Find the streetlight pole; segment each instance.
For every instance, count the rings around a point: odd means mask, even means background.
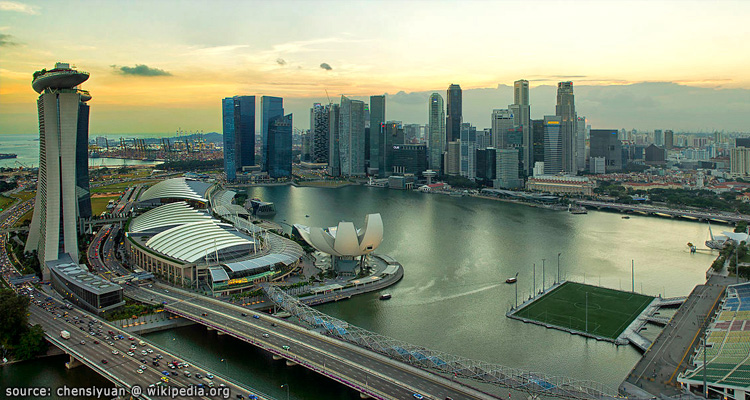
[[[281,388],[286,388],[287,390],[287,400],[289,400],[290,397],[289,386],[288,384],[283,384],[282,383]]]
[[[543,273],[542,288],[542,292],[544,292],[545,280],[545,263],[546,259],[543,258],[542,260],[543,262]]]
[[[533,265],[533,289],[532,296],[533,298],[536,294],[535,287],[535,262]]]
[[[560,258],[561,254],[559,251],[557,259],[557,279],[556,283],[560,283]]]

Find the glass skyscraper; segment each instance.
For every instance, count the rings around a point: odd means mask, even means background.
[[[267,157],[267,170],[271,178],[277,178],[290,177],[292,173],[292,114],[287,114],[289,115],[276,117],[270,120],[269,125],[267,141],[268,148]]]
[[[556,116],[544,116],[544,174],[551,175],[557,174],[563,171],[563,152],[562,117]]]
[[[264,171],[268,171],[268,166],[267,162],[269,149],[268,142],[268,133],[271,120],[277,117],[284,117],[283,99],[279,97],[267,96],[261,96],[261,129],[263,153],[262,170]]]
[[[573,82],[559,82],[557,93],[556,116],[561,118],[560,125],[561,145],[562,143],[561,156],[562,169],[565,173],[574,175],[578,172],[576,155],[577,121],[577,117],[575,109],[573,86]]]
[[[364,102],[356,100],[352,100],[342,95],[340,108],[339,151],[341,174],[345,176],[361,176],[365,174],[365,106]]]
[[[462,92],[461,87],[457,84],[451,84],[447,91],[447,109],[446,132],[446,141],[449,142],[460,140],[460,135],[462,119]]]
[[[235,181],[237,172],[246,167],[255,165],[255,96],[235,96],[222,99],[222,103],[224,154],[224,168],[227,181]]]
[[[446,144],[445,111],[443,98],[437,93],[433,93],[429,99],[428,119],[429,125],[428,141],[429,157],[429,168],[439,174],[441,171],[443,154]]]
[[[374,169],[378,169],[378,174],[382,177],[390,171],[380,165],[384,163],[384,152],[386,148],[384,141],[385,132],[381,131],[381,124],[385,122],[386,106],[384,95],[370,96],[370,123],[369,152],[369,166]]]

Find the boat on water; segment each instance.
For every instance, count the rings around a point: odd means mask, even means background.
[[[507,281],[504,281],[508,284],[513,284],[517,282],[517,278],[518,274],[517,272],[516,275],[505,280]]]
[[[630,219],[630,216],[622,216],[622,219]]]
[[[17,154],[9,153],[0,153],[0,159],[12,159],[17,158]]]
[[[587,211],[585,207],[581,206],[575,206],[569,205],[568,210],[571,214],[587,214]]]
[[[384,293],[386,294],[382,294],[379,299],[382,300],[388,300],[392,298],[392,295],[389,293]]]

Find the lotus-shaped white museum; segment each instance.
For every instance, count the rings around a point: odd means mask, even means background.
[[[339,273],[353,273],[356,266],[360,265],[364,257],[376,249],[383,240],[383,225],[381,215],[377,213],[366,215],[364,226],[357,230],[352,222],[341,222],[335,227],[324,228],[307,226],[295,224],[293,231],[318,251],[331,255],[332,266]],[[354,259],[360,257],[359,263]]]

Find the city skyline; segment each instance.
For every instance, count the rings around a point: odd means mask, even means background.
[[[334,99],[343,94],[355,100],[388,92],[389,118],[407,123],[424,123],[426,115],[407,106],[416,98],[425,100],[434,90],[442,94],[451,82],[462,85],[464,121],[485,128],[492,109],[506,107],[513,99],[498,92],[496,102],[472,105],[472,99],[523,78],[530,82],[532,119],[548,115],[555,98],[541,98],[547,87],[560,81],[573,80],[579,95],[578,113],[591,119],[593,126],[654,129],[747,131],[744,112],[750,105],[750,77],[742,67],[749,61],[744,46],[749,34],[742,23],[750,5],[737,2],[720,2],[708,8],[699,3],[686,3],[675,9],[669,2],[633,2],[581,3],[532,2],[462,3],[460,14],[455,3],[441,2],[426,10],[421,3],[338,4],[335,14],[322,11],[329,8],[299,3],[299,12],[289,16],[289,24],[280,26],[273,21],[286,5],[266,2],[191,4],[183,15],[173,15],[174,3],[135,3],[125,7],[103,3],[70,8],[58,3],[1,1],[0,58],[0,133],[32,133],[37,129],[28,77],[39,66],[67,60],[96,77],[87,86],[98,93],[99,108],[91,121],[92,133],[171,133],[178,129],[221,131],[221,112],[213,106],[217,98],[249,94],[285,97],[288,111],[300,115],[315,102],[327,103],[325,90]],[[524,24],[525,18],[509,19],[503,31],[483,22],[500,12],[509,15],[533,15],[536,22],[520,41],[496,41]],[[55,18],[87,19],[82,28],[48,35]],[[460,31],[423,29],[427,26],[447,26],[447,21],[470,24],[478,29]],[[581,23],[568,25],[565,31],[551,28],[560,16],[576,17]],[[376,29],[365,21],[383,14],[393,24]],[[610,29],[614,14],[625,23],[623,29]],[[716,103],[732,104],[728,109],[713,111]],[[142,22],[146,13],[159,23]],[[645,111],[647,119],[631,117]],[[570,44],[561,52],[558,41]],[[240,16],[253,14],[249,24]],[[554,53],[554,66],[547,60]],[[587,92],[598,95],[587,99]]]

